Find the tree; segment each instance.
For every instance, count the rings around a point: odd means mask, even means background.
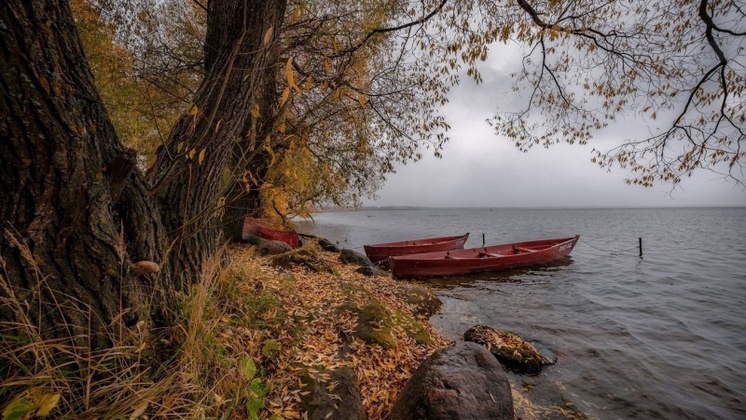
[[[3,301],[17,303],[0,308],[0,319],[8,328],[25,316],[46,336],[76,336],[87,342],[90,333],[92,346],[106,346],[106,329],[120,315],[129,325],[143,319],[146,309],[157,320],[168,326],[168,305],[173,302],[173,293],[198,279],[202,262],[217,249],[220,233],[215,210],[219,203],[218,191],[232,140],[241,135],[242,122],[256,94],[258,78],[266,62],[266,48],[274,42],[285,10],[285,1],[210,1],[205,42],[206,75],[187,113],[178,120],[147,179],[137,168],[136,155],[120,143],[94,86],[91,71],[84,57],[69,5],[65,2],[27,2],[13,0],[0,4],[0,88],[2,92],[0,134],[6,141],[0,152],[0,180],[2,233],[0,252],[5,287],[0,292]],[[132,263],[144,260],[162,264],[160,273],[145,273]]]
[[[456,3],[446,8],[436,30],[450,36],[443,58],[451,67],[462,61],[467,67],[467,74],[480,81],[478,63],[487,57],[489,45],[500,42],[528,45],[522,68],[516,75],[516,89],[525,92],[520,109],[512,109],[510,104],[499,104],[498,113],[490,122],[498,133],[511,138],[522,151],[537,145],[549,146],[559,142],[586,143],[621,114],[640,115],[651,128],[650,136],[628,139],[607,151],[596,150],[593,161],[605,169],[616,165],[632,170],[628,183],[650,186],[656,181],[676,183],[702,169],[715,171],[740,184],[744,182],[742,167],[745,156],[741,146],[746,140],[746,104],[743,100],[746,78],[744,47],[746,36],[746,11],[738,2],[730,0],[678,0],[671,2],[577,0],[568,2],[518,0],[508,5],[479,1]]]

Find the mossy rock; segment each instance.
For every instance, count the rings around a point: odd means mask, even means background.
[[[405,331],[407,335],[420,345],[429,345],[433,344],[433,340],[428,330],[424,328],[420,322],[414,318],[402,312],[397,312],[396,317],[396,324],[400,325]]]
[[[386,307],[377,302],[371,302],[359,310],[358,317],[358,323],[355,330],[355,336],[370,344],[376,344],[388,348],[392,348],[396,346],[395,340],[392,335],[392,329],[393,325],[392,314]]]
[[[484,346],[507,368],[521,373],[530,374],[535,374],[541,371],[542,367],[547,364],[551,364],[551,362],[538,352],[534,346],[520,337],[510,332],[496,329],[486,326],[479,325],[470,328],[464,334],[464,340],[477,343]]]
[[[274,256],[271,260],[270,264],[275,267],[289,269],[296,266],[304,266],[317,273],[332,273],[332,268],[328,264],[318,257],[316,249],[312,248],[301,248],[295,250]]]
[[[306,418],[310,420],[332,419],[341,420],[361,420],[367,418],[356,377],[354,371],[348,367],[342,367],[334,370],[322,370],[317,376],[311,375],[307,372],[302,376],[302,394],[301,407],[306,413]],[[329,379],[326,381],[320,380],[321,377]]]
[[[415,315],[429,317],[437,313],[442,308],[442,301],[429,289],[425,287],[413,285],[406,288],[406,293],[404,297],[405,302],[412,306],[414,311]]]

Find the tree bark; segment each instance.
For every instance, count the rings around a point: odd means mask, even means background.
[[[84,58],[73,19],[67,3],[10,0],[0,5],[0,116],[0,136],[5,144],[0,149],[0,202],[2,275],[9,286],[2,291],[2,298],[15,298],[20,306],[2,305],[2,321],[16,318],[23,305],[29,308],[30,321],[49,336],[87,336],[90,332],[95,346],[107,345],[109,323],[122,313],[126,321],[133,322],[150,297],[159,278],[131,275],[128,269],[131,258],[160,260],[159,223],[153,207],[146,202],[145,186],[135,166],[135,154],[120,144],[93,84],[93,76]]]
[[[0,151],[0,324],[3,328],[28,323],[43,337],[79,337],[95,348],[110,345],[112,322],[121,319],[131,325],[147,314],[167,327],[174,291],[197,280],[204,261],[219,247],[220,231],[216,215],[224,183],[222,179],[232,142],[236,140],[254,98],[258,78],[266,61],[267,29],[279,29],[287,0],[211,0],[205,49],[211,53],[206,77],[194,100],[196,108],[179,119],[147,180],[136,166],[136,155],[120,143],[93,84],[93,77],[84,56],[69,6],[66,2],[7,0],[0,3],[0,134],[4,144]],[[162,267],[159,273],[135,274],[130,264],[142,260],[154,261]]]
[[[229,0],[217,0],[209,2],[205,48],[206,78],[194,97],[194,107],[178,121],[171,133],[166,145],[158,154],[154,174],[151,178],[164,216],[164,223],[168,232],[169,261],[174,273],[199,273],[202,261],[215,252],[222,239],[221,218],[219,212],[223,208],[228,182],[223,179],[233,145],[245,134],[245,123],[269,59],[272,41],[281,26],[286,4],[285,0],[264,1],[256,0],[237,2]]]

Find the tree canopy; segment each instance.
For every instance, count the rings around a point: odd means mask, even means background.
[[[431,148],[437,157],[447,139],[448,119],[440,113],[451,87],[467,76],[480,83],[483,63],[497,43],[522,46],[526,52],[521,70],[512,76],[521,104],[495,102],[496,113],[489,121],[498,136],[510,138],[520,150],[559,143],[586,144],[621,116],[632,115],[643,119],[650,127],[649,136],[619,140],[615,146],[597,145],[591,160],[603,168],[618,166],[630,170],[629,183],[649,186],[661,181],[675,184],[702,168],[718,172],[738,183],[743,183],[744,100],[744,9],[734,1],[684,0],[674,2],[530,1],[499,3],[478,0],[465,2],[431,1],[382,1],[318,3],[290,2],[265,85],[272,100],[252,107],[247,125],[247,146],[238,154],[261,156],[261,160],[240,158],[232,177],[246,189],[259,188],[267,202],[283,208],[282,213],[305,213],[305,205],[320,202],[355,205],[364,195],[373,195],[397,164],[421,158],[424,148]],[[183,89],[199,80],[201,53],[194,41],[204,30],[204,10],[193,1],[186,9],[178,2],[163,2],[158,6],[145,0],[139,10],[154,14],[144,22],[173,22],[164,26],[129,23],[126,27],[140,67],[138,78],[146,82],[147,90],[181,100],[158,109],[181,110],[192,88]],[[107,3],[110,16],[122,5],[112,0]]]

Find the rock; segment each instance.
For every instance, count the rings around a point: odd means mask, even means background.
[[[320,238],[318,241],[319,246],[324,250],[338,253],[342,250],[338,246],[327,239],[325,238]]]
[[[364,265],[366,266],[362,266],[355,271],[366,276],[378,276],[382,274],[381,269],[380,271],[377,267],[370,265]]]
[[[271,265],[277,267],[288,269],[294,266],[304,266],[315,272],[322,272],[331,273],[332,269],[311,250],[307,248],[302,248],[274,256],[271,261]]]
[[[521,373],[530,374],[534,374],[540,372],[543,365],[552,364],[552,362],[538,352],[534,346],[520,337],[510,332],[496,329],[486,326],[477,325],[467,330],[464,334],[464,340],[476,343],[482,345],[488,350],[507,368]]]
[[[391,312],[384,306],[377,302],[370,302],[358,311],[358,322],[354,334],[357,337],[370,344],[376,344],[388,348],[394,348],[396,344],[392,335],[393,321]]]
[[[284,242],[280,241],[272,240],[261,240],[258,249],[260,254],[265,255],[274,255],[281,254],[287,252],[292,251],[292,247],[288,244]]]
[[[438,350],[420,365],[403,389],[388,418],[389,420],[410,419],[448,420],[467,419],[513,419],[513,405],[511,391],[507,376],[498,362],[485,348],[474,343],[461,342],[450,348]]]
[[[304,384],[303,391],[308,393],[302,398],[301,408],[307,412],[307,419],[312,420],[332,419],[343,420],[359,420],[366,419],[366,413],[363,406],[359,388],[354,371],[348,367],[342,367],[335,370],[322,372],[330,376],[328,382],[322,382],[308,374],[304,375],[302,380]]]
[[[406,302],[414,307],[414,315],[429,317],[437,313],[440,309],[442,305],[442,301],[429,289],[421,286],[412,285],[407,288],[407,292],[404,298]]]
[[[343,263],[359,265],[360,266],[372,266],[373,264],[368,257],[361,253],[350,249],[343,249],[340,253],[340,259]]]
[[[257,246],[259,246],[264,240],[260,237],[256,235],[246,232],[242,232],[242,239],[247,242]]]

